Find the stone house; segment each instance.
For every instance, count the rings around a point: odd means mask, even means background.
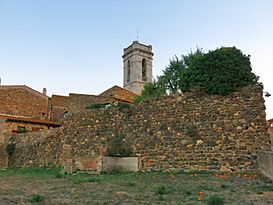
[[[138,95],[134,93],[118,86],[113,86],[105,91],[98,95],[79,94],[75,93],[70,93],[69,96],[52,95],[52,96],[49,100],[49,112],[48,110],[49,119],[54,121],[61,122],[63,121],[63,118],[64,114],[69,113],[71,114],[85,111],[87,106],[91,105],[92,104],[111,104],[117,102],[130,103],[128,104],[133,103],[134,99]]]
[[[0,114],[4,114],[18,116],[42,120],[47,119],[48,107],[48,101],[49,97],[45,93],[41,93],[25,85],[0,85]]]
[[[2,115],[4,114],[0,115],[0,126],[2,133],[2,134],[6,135],[13,134],[22,133],[39,131],[45,129],[60,127],[62,125],[61,124],[53,122],[54,121],[44,120],[34,119],[25,117],[21,117],[9,115]]]

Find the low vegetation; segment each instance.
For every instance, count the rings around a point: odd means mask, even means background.
[[[85,108],[88,109],[95,109],[110,108],[118,108],[122,109],[127,108],[127,109],[131,108],[131,105],[127,103],[119,102],[117,102],[112,104],[106,103],[108,104],[102,103],[95,103],[90,105]]]
[[[132,147],[131,142],[128,141],[123,134],[116,134],[118,135],[111,136],[108,140],[108,146],[106,151],[106,155],[108,156],[119,157],[128,157],[132,156]]]
[[[0,200],[1,204],[83,204],[172,204],[176,205],[181,204],[206,204],[210,205],[233,204],[245,205],[256,204],[271,204],[273,197],[272,193],[273,187],[273,183],[259,174],[255,173],[234,173],[234,174],[210,172],[195,172],[163,173],[159,172],[141,173],[129,173],[119,172],[108,174],[93,175],[89,174],[59,175],[59,169],[29,168],[11,169],[0,171],[0,179],[1,183],[0,190]]]

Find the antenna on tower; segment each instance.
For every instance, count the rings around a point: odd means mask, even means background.
[[[136,31],[136,36],[138,42],[139,39],[138,28]]]

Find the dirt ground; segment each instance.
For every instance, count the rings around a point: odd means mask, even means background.
[[[187,204],[238,204],[242,205],[261,204],[265,205],[273,204],[273,182],[257,173],[235,173],[231,174],[219,173],[161,173],[157,172],[147,173],[121,173],[94,175],[86,174],[68,175],[62,176],[57,170],[35,169],[21,169],[17,170],[5,170],[0,171],[0,205],[7,205],[18,204],[22,205],[29,204],[50,204],[59,205],[71,204],[75,205],[92,204],[126,205],[133,204],[172,204],[176,205]]]

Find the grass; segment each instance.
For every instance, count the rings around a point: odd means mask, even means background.
[[[221,197],[217,195],[214,195],[208,198],[208,204],[211,205],[220,205],[224,204],[224,200],[223,197]]]
[[[118,204],[126,202],[125,204],[210,204],[214,205],[226,203],[231,204],[260,204],[254,200],[258,200],[273,190],[273,183],[259,174],[253,173],[241,173],[237,177],[237,173],[232,174],[207,172],[184,172],[168,173],[160,172],[138,173],[131,173],[117,172],[109,174],[106,173],[98,175],[86,174],[64,175],[60,174],[60,169],[30,168],[24,168],[20,169],[16,169],[0,170],[0,177],[1,184],[0,189],[0,200],[2,204],[30,204],[34,203],[53,204]],[[272,198],[264,200],[272,200]]]
[[[9,176],[21,176],[28,177],[37,176],[41,176],[47,178],[59,178],[63,176],[60,173],[61,168],[54,168],[50,169],[38,167],[25,167],[23,168],[18,168],[20,169],[14,168],[0,171],[0,177]]]
[[[160,200],[164,200],[163,195],[168,194],[170,193],[170,189],[166,186],[164,185],[160,185],[156,187],[155,187],[154,191],[157,196],[158,194],[158,196]]]
[[[29,200],[29,202],[33,203],[37,203],[42,201],[46,198],[38,194],[33,194]]]

